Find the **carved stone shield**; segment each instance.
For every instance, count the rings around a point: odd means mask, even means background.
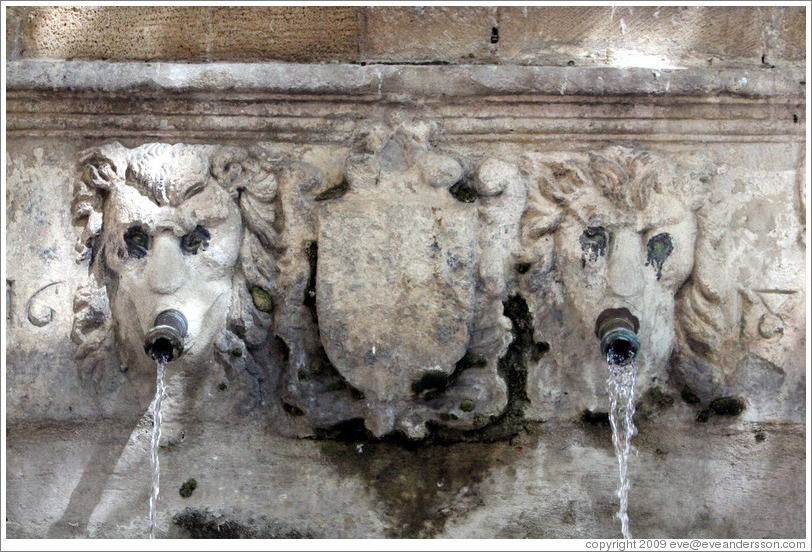
[[[363,190],[319,206],[317,309],[321,340],[332,363],[347,381],[374,401],[399,401],[413,397],[423,378],[446,377],[454,371],[455,363],[465,354],[474,322],[477,215],[475,206],[456,201],[446,193],[402,197],[373,190]]]

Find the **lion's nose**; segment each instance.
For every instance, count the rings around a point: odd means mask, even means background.
[[[644,264],[641,245],[637,233],[630,230],[621,230],[612,236],[607,262],[607,282],[609,290],[617,296],[625,298],[636,296],[641,292],[643,285],[643,274],[642,270]]]
[[[153,291],[160,294],[172,294],[178,290],[186,278],[186,268],[182,253],[177,238],[169,232],[156,237],[153,252],[148,262],[147,271],[148,284]]]

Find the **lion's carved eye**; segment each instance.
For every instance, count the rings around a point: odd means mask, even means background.
[[[124,233],[123,238],[127,247],[128,254],[132,258],[140,259],[146,256],[149,249],[150,236],[142,226],[132,226]]]
[[[579,239],[582,250],[582,268],[585,267],[587,260],[593,262],[597,260],[599,256],[604,256],[605,254],[608,241],[608,237],[605,229],[601,226],[589,226],[582,234]]]
[[[181,239],[181,248],[186,253],[196,255],[200,249],[205,250],[208,248],[209,242],[211,236],[209,231],[201,225],[197,225],[193,231],[185,235]]]
[[[673,250],[673,245],[671,237],[668,233],[661,233],[652,237],[647,244],[647,257],[646,266],[652,265],[655,268],[657,280],[660,280],[662,273],[662,268],[665,261]]]

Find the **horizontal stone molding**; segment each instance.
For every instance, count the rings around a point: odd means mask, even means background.
[[[441,66],[251,63],[209,64],[14,61],[7,65],[7,132],[22,135],[78,135],[98,139],[136,137],[187,140],[256,140],[343,144],[361,121],[399,109],[443,124],[446,142],[479,143],[493,142],[629,140],[727,142],[798,142],[805,136],[805,78],[802,70],[777,68],[758,71],[703,69],[659,70],[635,68],[606,68],[503,66]]]
[[[805,91],[805,73],[803,67],[774,68],[759,70],[735,69],[667,69],[628,67],[549,67],[506,65],[384,65],[269,63],[213,63],[201,64],[77,61],[25,61],[11,61],[7,65],[7,90],[92,91],[109,93],[133,91],[175,93],[197,92],[226,93],[258,91],[283,94],[329,94],[359,96],[391,96],[395,98],[454,97],[531,94],[573,96],[730,96],[748,98],[790,97],[803,98]]]

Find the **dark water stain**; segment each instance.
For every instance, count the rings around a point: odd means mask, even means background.
[[[182,529],[185,537],[197,539],[292,539],[313,538],[317,536],[307,529],[298,529],[264,516],[251,516],[229,515],[225,513],[217,513],[207,509],[199,509],[187,508],[180,512],[175,513],[172,519],[174,524]]]
[[[442,532],[448,519],[459,516],[483,506],[485,501],[480,495],[480,484],[493,467],[502,467],[516,458],[518,449],[511,443],[528,437],[540,423],[527,421],[524,417],[524,409],[528,401],[526,390],[528,358],[546,354],[549,344],[534,344],[532,315],[522,296],[514,295],[503,303],[503,312],[513,323],[513,340],[504,356],[498,362],[497,371],[505,379],[508,389],[508,404],[503,412],[482,428],[464,431],[429,424],[429,435],[421,441],[410,440],[397,432],[377,440],[365,427],[362,419],[351,420],[326,429],[317,430],[315,436],[323,455],[344,478],[363,478],[378,495],[387,525],[386,533],[389,538],[430,538]],[[413,390],[417,395],[441,393],[453,381],[456,374],[472,367],[480,367],[486,360],[470,353],[462,358],[451,376],[435,374],[416,382]]]
[[[663,264],[673,250],[673,245],[671,237],[668,233],[660,233],[651,238],[647,244],[647,257],[646,266],[653,266],[655,270],[657,280],[661,280]]]
[[[697,394],[693,392],[689,386],[685,385],[680,393],[682,400],[686,403],[690,405],[698,405],[701,401]]]
[[[314,323],[318,325],[318,317],[316,303],[316,284],[318,257],[318,242],[312,241],[306,246],[306,255],[308,259],[309,271],[308,283],[304,292],[303,303],[310,312]]]
[[[505,441],[525,432],[536,423],[525,419],[524,410],[529,401],[526,391],[528,364],[529,359],[537,359],[549,350],[549,345],[545,343],[536,344],[533,340],[534,329],[532,315],[525,300],[518,294],[509,297],[503,304],[503,314],[511,320],[513,339],[503,357],[498,360],[497,371],[507,384],[508,403],[502,413],[494,417],[483,427],[473,430],[463,431],[442,427],[434,427],[430,439],[437,443],[468,442],[488,442]]]
[[[485,499],[481,494],[481,484],[492,467],[507,465],[516,454],[510,443],[457,443],[448,445],[411,441],[404,438],[388,438],[377,441],[369,441],[361,426],[356,423],[358,441],[352,442],[323,439],[319,441],[320,451],[342,477],[364,479],[375,492],[381,505],[387,538],[431,538],[441,533],[449,519],[464,515],[485,505]]]

